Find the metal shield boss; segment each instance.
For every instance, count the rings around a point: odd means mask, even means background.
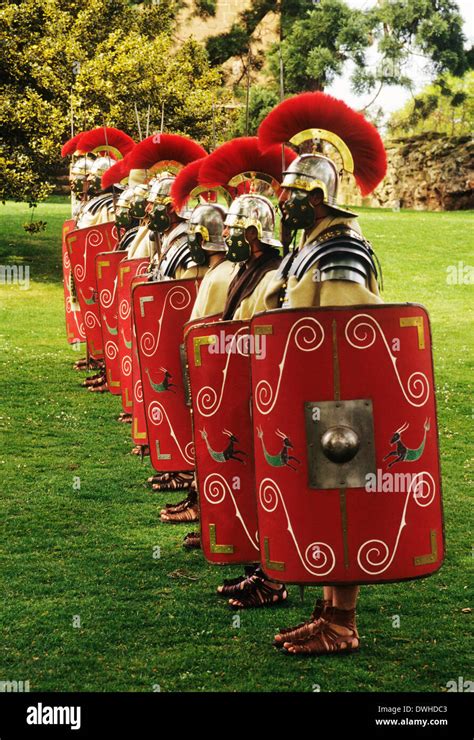
[[[206,323],[200,322],[186,332],[186,351],[192,403],[192,413],[198,490],[199,494],[202,550],[208,562],[223,564],[259,562],[255,492],[253,438],[250,402],[250,354],[254,353],[258,362],[258,347],[253,347],[249,322],[233,321]]]
[[[118,341],[120,361],[120,377],[122,401],[122,408],[124,413],[133,413],[132,340],[132,334],[133,324],[132,319],[131,288],[133,279],[138,275],[146,275],[149,263],[149,258],[122,260],[119,266],[117,275],[118,307]],[[132,424],[132,434],[134,437],[138,430],[133,430]]]
[[[73,344],[84,342],[86,338],[84,324],[72,274],[72,269],[66,237],[75,227],[75,223],[74,219],[69,219],[64,222],[62,232],[62,254],[63,280],[65,307],[65,314],[67,338],[68,343]]]
[[[251,323],[252,335],[264,341],[265,361],[251,357],[258,526],[262,566],[269,576],[280,581],[308,584],[358,584],[408,580],[434,573],[443,565],[444,542],[436,408],[429,317],[422,305],[406,304],[274,311],[256,316]]]
[[[103,252],[96,255],[96,278],[100,320],[108,389],[113,395],[121,395],[121,386],[118,321],[118,268],[125,255],[124,251],[116,251],[110,252]]]
[[[191,279],[142,283],[133,289],[133,307],[136,337],[143,393],[144,408],[152,466],[159,472],[184,472],[194,469],[194,453],[189,408],[186,404],[182,359],[183,329],[190,316],[198,291],[200,281]]]
[[[76,230],[67,234],[66,241],[69,252],[72,267],[75,286],[84,322],[86,338],[89,354],[95,359],[101,359],[104,352],[102,342],[102,338],[97,290],[95,262],[96,255],[105,251],[112,251],[116,246],[118,237],[115,223],[108,223]]]

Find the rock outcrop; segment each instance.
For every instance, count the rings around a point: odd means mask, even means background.
[[[436,211],[474,209],[474,141],[468,136],[454,137],[432,132],[406,138],[392,139],[386,143],[388,162],[388,169],[386,177],[379,187],[367,198],[362,198],[351,177],[344,177],[341,195],[344,202],[354,205],[364,205],[372,207],[400,208]]]

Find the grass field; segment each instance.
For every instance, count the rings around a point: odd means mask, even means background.
[[[233,615],[214,592],[222,577],[235,575],[236,569],[218,569],[205,564],[200,552],[185,553],[180,542],[190,527],[159,524],[158,509],[174,496],[151,494],[144,484],[151,468],[130,455],[129,428],[114,421],[120,410],[117,398],[86,393],[71,365],[78,356],[66,344],[61,279],[60,228],[69,211],[68,204],[58,198],[40,206],[35,217],[47,221],[47,231],[29,236],[21,226],[30,217],[26,204],[1,205],[0,264],[30,265],[31,286],[27,291],[16,285],[0,285],[0,338],[1,525],[0,680],[30,681],[30,691],[152,691],[159,685],[162,691],[313,691],[316,684],[324,691],[440,691],[451,680],[472,678],[469,668],[471,614],[461,611],[469,606],[472,555],[469,533],[469,433],[474,412],[468,383],[472,370],[472,284],[447,284],[447,268],[472,261],[472,213],[398,213],[361,209],[361,223],[384,265],[385,301],[417,301],[428,306],[433,325],[448,554],[440,573],[424,581],[363,588],[358,612],[363,651],[342,659],[308,659],[283,656],[270,646],[275,628],[298,622],[310,612],[316,590],[308,589],[304,606],[295,587],[290,588],[290,605],[284,609],[243,612],[239,629],[233,626]],[[392,615],[400,615],[400,628],[393,627]],[[161,559],[152,557],[155,546],[161,548]],[[80,477],[80,491],[73,487],[75,475]]]

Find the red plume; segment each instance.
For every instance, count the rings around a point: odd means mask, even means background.
[[[177,163],[184,166],[196,160],[207,156],[205,149],[192,140],[183,136],[172,134],[156,134],[145,139],[138,144],[134,150],[131,160],[131,168],[136,169],[149,169],[160,162],[168,161]]]
[[[282,179],[282,146],[273,146],[264,153],[260,149],[257,137],[242,137],[227,142],[214,151],[204,162],[199,174],[200,185],[226,186],[232,178],[245,172],[260,172],[270,176],[280,184]],[[296,154],[286,146],[285,151],[285,168],[296,158]]]
[[[84,133],[80,140],[81,151],[90,152],[103,146],[108,146],[113,147],[118,150],[123,157],[127,155],[135,146],[134,140],[124,132],[118,129],[110,127],[100,127]]]
[[[205,159],[204,157],[190,163],[179,172],[171,188],[171,195],[176,212],[181,210],[188,200],[192,191],[199,186],[199,171]]]
[[[63,146],[61,150],[61,157],[65,157],[72,154],[78,150],[78,143],[82,136],[83,136],[84,132],[80,132],[66,142]]]
[[[118,161],[103,174],[101,182],[104,190],[115,184],[119,183],[129,174],[130,170],[129,158],[128,156],[123,159]]]
[[[260,145],[263,151],[278,143],[288,142],[298,133],[311,128],[319,128],[332,132],[343,140],[351,152],[354,162],[354,175],[363,196],[370,193],[384,177],[387,169],[386,154],[382,140],[377,130],[362,114],[355,111],[342,101],[322,92],[307,92],[283,101],[270,112],[261,124],[258,132]]]

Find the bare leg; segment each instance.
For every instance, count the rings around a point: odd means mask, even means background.
[[[330,602],[333,603],[333,587],[331,586],[327,586],[323,587],[323,597],[324,601]]]
[[[332,590],[333,605],[339,609],[348,610],[355,609],[360,588],[357,586],[335,586]]]

